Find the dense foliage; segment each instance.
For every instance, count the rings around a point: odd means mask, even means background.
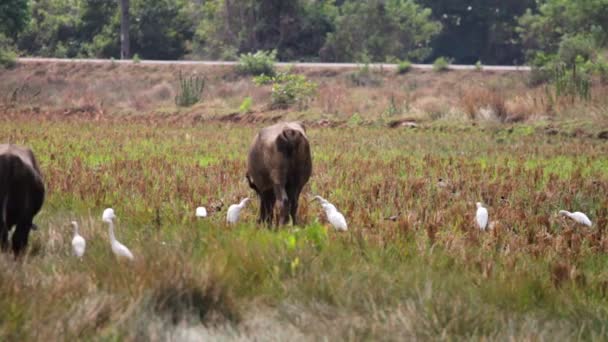
[[[454,0],[241,0],[131,0],[130,13],[131,51],[146,59],[176,59],[187,58],[235,60],[241,54],[276,50],[278,59],[284,61],[318,61],[375,62],[406,60],[430,62],[443,55],[457,63],[473,64],[480,61],[484,64],[520,64],[534,60],[539,52],[556,55],[562,45],[578,45],[596,54],[608,45],[608,0],[516,0],[512,1]],[[0,5],[0,32],[16,44],[22,55],[65,57],[120,57],[120,13],[117,1],[95,0],[4,0]],[[582,55],[586,59],[596,56]]]

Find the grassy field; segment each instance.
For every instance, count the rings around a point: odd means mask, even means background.
[[[518,124],[422,118],[417,128],[388,128],[381,114],[368,122],[350,120],[346,109],[335,116],[336,127],[323,127],[317,120],[332,116],[327,111],[260,112],[266,119],[247,124],[208,118],[231,112],[227,103],[205,103],[186,113],[126,112],[117,107],[74,111],[72,105],[43,103],[48,94],[3,106],[0,127],[1,140],[32,147],[40,163],[48,192],[46,203],[35,221],[40,228],[32,233],[26,258],[17,262],[9,255],[0,255],[0,340],[248,340],[408,340],[606,340],[608,336],[608,143],[594,137],[607,120],[600,101],[576,120],[532,121]],[[304,225],[273,230],[255,225],[259,205],[255,200],[244,210],[240,225],[225,225],[226,206],[253,194],[244,180],[246,153],[257,130],[278,115],[282,118],[311,118],[308,132],[313,154],[313,176],[304,191],[299,214]],[[110,250],[107,227],[101,220],[102,209],[112,206],[118,217],[116,236],[136,255],[133,263],[117,260]],[[342,210],[349,224],[349,232],[337,233],[328,226],[320,206],[308,199],[318,193]],[[82,261],[71,255],[71,219],[79,222],[88,247]],[[585,211],[594,223],[591,228],[577,226],[556,214],[560,209]],[[488,205],[492,230],[480,233],[473,221],[478,200]],[[212,213],[205,219],[195,219],[194,210],[202,204]],[[78,88],[65,79],[58,88]],[[12,70],[3,75],[13,77],[24,70]],[[560,132],[547,131],[548,127],[559,127]]]

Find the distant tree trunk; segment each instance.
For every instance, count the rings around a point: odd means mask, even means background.
[[[129,0],[120,0],[121,10],[121,59],[130,59],[130,48],[129,25]]]

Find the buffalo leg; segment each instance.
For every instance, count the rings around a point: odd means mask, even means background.
[[[284,186],[276,184],[273,189],[274,189],[274,193],[276,201],[275,202],[278,208],[278,216],[276,222],[278,226],[284,225],[288,221],[289,215],[289,200],[286,192]]]
[[[288,185],[287,190],[287,194],[289,202],[290,210],[290,214],[292,221],[293,226],[297,225],[297,212],[299,204],[299,192],[295,186],[292,186]]]
[[[260,193],[259,192],[260,206],[260,211],[259,216],[257,221],[259,225],[262,221],[263,223],[266,217],[266,207],[265,198],[264,194]]]
[[[274,192],[271,190],[267,192],[266,206],[267,204],[266,214],[266,218],[265,220],[268,226],[271,226],[272,222],[272,215],[274,210],[275,198]]]
[[[0,224],[0,248],[3,252],[7,250],[9,246],[8,241],[8,228],[5,223],[1,223],[3,224]]]
[[[12,238],[12,248],[14,253],[16,257],[21,254],[27,245],[30,227],[29,225],[21,224],[17,224],[15,231]]]
[[[274,203],[274,194],[272,190],[263,192],[260,196],[260,214],[259,223],[263,222],[270,225],[272,220],[272,215]]]
[[[8,196],[3,189],[0,189],[0,196],[2,200],[0,211],[0,248],[4,253],[8,248],[8,236],[9,228],[7,220],[8,211],[7,204],[8,200]]]

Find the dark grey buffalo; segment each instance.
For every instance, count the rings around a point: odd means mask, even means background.
[[[35,157],[30,149],[10,144],[0,144],[0,246],[4,252],[8,247],[8,235],[13,226],[17,226],[12,237],[12,249],[16,257],[22,252],[27,245],[30,230],[35,227],[32,220],[42,207],[45,195],[45,189],[40,171]]]
[[[309,143],[304,126],[296,122],[283,122],[262,129],[255,137],[249,152],[246,176],[250,186],[256,191],[260,200],[260,215],[258,221],[271,224],[275,205],[278,210],[277,225],[285,225],[291,215],[293,225],[297,224],[296,217],[300,192],[311,176],[312,170],[312,163]]]

